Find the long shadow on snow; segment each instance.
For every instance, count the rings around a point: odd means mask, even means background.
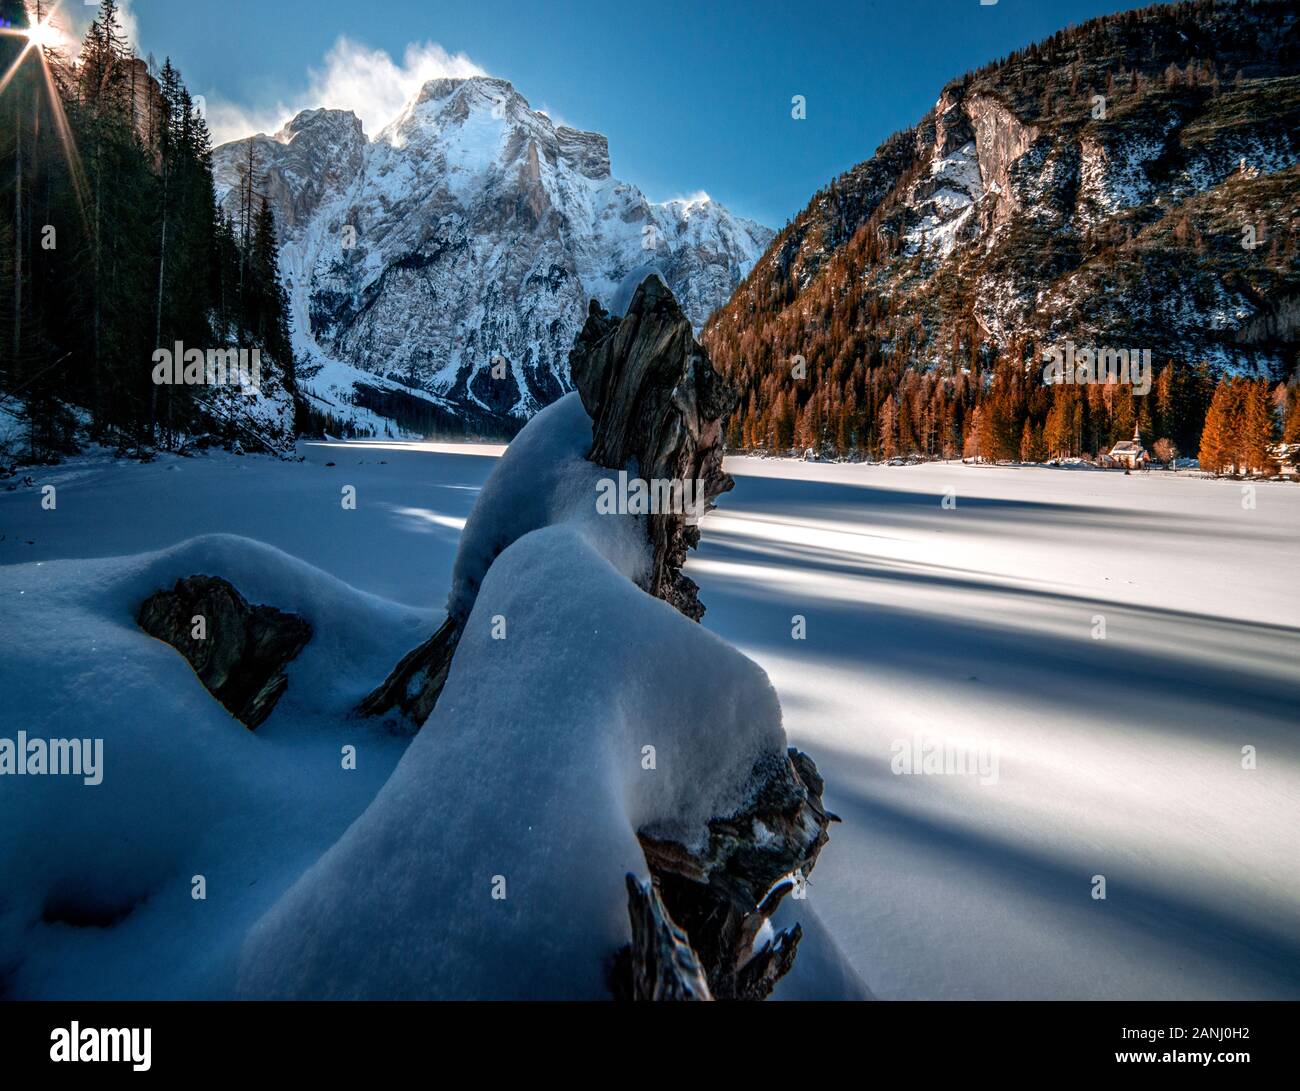
[[[1295,753],[1300,739],[1290,726],[1300,702],[1300,680],[1238,667],[1221,667],[1179,653],[1176,648],[1112,650],[1104,641],[1093,641],[1082,623],[1078,640],[1015,626],[1015,601],[1007,604],[1008,625],[981,622],[870,602],[868,578],[887,578],[1000,595],[1009,593],[1006,585],[945,576],[874,572],[863,580],[863,599],[839,603],[811,594],[800,603],[798,592],[697,572],[709,610],[703,622],[734,644],[765,647],[789,658],[792,648],[823,661],[836,661],[849,673],[875,666],[886,672],[914,674],[919,686],[991,685],[1011,695],[1069,709],[1090,708],[1099,722],[1131,724],[1136,730],[1146,719],[1166,720],[1170,704],[1204,706],[1205,715],[1180,726],[1238,749],[1242,713],[1251,713],[1277,722],[1271,737],[1254,735]],[[755,555],[771,558],[752,546],[725,543],[710,538],[701,554],[709,559],[752,563]],[[790,639],[790,611],[808,616],[807,640],[794,644]],[[796,570],[842,571],[838,562],[791,561]],[[1263,638],[1278,640],[1273,628],[1234,623],[1235,639],[1258,628]],[[1138,607],[1123,608],[1180,621],[1179,613]],[[1034,592],[1036,598],[1071,603],[1073,597]]]
[[[709,528],[706,522],[704,539],[698,556],[711,561],[714,553],[730,554],[746,563],[776,562],[798,571],[810,570],[875,579],[915,583],[949,589],[1007,595],[1063,606],[1077,606],[1080,610],[1117,609],[1181,623],[1219,627],[1242,635],[1261,634],[1300,641],[1300,627],[1273,623],[1248,621],[1195,611],[1126,603],[1114,598],[1089,597],[1072,592],[1047,590],[1026,580],[1017,584],[1017,577],[979,570],[897,558],[885,558],[825,547],[790,543],[769,543]],[[1284,663],[1292,665],[1295,656],[1288,651]]]
[[[941,508],[942,490],[923,492],[865,484],[769,477],[761,477],[761,486],[745,488],[743,501],[723,495],[718,510],[741,517],[748,515],[837,519],[860,525],[868,513],[875,528],[929,526],[950,529],[962,524],[964,530],[992,534],[1006,534],[1008,520],[1024,523],[1120,531],[1126,533],[1158,532],[1165,535],[1196,536],[1210,526],[1221,532],[1234,523],[1178,512],[1155,510],[1144,512],[1104,505],[971,496],[962,491],[959,473],[955,475],[957,507],[949,511]],[[1257,528],[1251,528],[1251,540],[1294,541],[1294,537],[1284,533],[1261,535]]]
[[[1088,899],[1089,868],[935,816],[918,814],[873,796],[861,783],[881,774],[859,755],[815,744],[808,749],[821,768],[837,770],[827,786],[826,803],[847,824],[889,841],[892,846],[907,845],[922,853],[944,854],[966,866],[994,873],[1010,897],[1050,901],[1067,908],[1093,905]],[[1116,929],[1130,929],[1182,953],[1223,966],[1245,985],[1274,988],[1279,996],[1300,996],[1300,936],[1272,929],[1196,899],[1190,893],[1177,897],[1131,875],[1112,875],[1103,910],[1112,916]],[[1124,945],[1123,935],[1116,934],[1116,946]]]

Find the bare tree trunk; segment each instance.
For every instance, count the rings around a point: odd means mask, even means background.
[[[15,95],[15,128],[16,150],[15,187],[14,279],[13,362],[16,371],[19,363],[22,333],[23,279],[23,152],[21,110]]]
[[[160,255],[156,310],[154,348],[161,348],[161,318],[163,299],[168,223],[168,207],[169,171],[165,162],[162,167],[164,188],[163,192]],[[151,442],[156,442],[158,383],[152,383],[150,390],[150,434]]]

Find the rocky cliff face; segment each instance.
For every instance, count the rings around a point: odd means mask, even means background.
[[[502,79],[432,80],[374,140],[367,141],[354,114],[325,110],[301,113],[278,134],[252,138],[257,170],[284,233],[282,267],[290,288],[306,384],[339,403],[353,399],[349,385],[418,397],[482,430],[507,430],[572,387],[566,357],[592,298],[619,314],[648,272],[660,273],[697,329],[728,297],[773,235],[766,228],[736,217],[711,200],[650,203],[639,190],[612,177],[606,138],[555,124]],[[214,152],[219,197],[234,212],[248,142],[236,142]]]
[[[915,129],[891,137],[871,159],[836,179],[780,234],[728,306],[715,315],[701,338],[715,361],[744,391],[746,412],[769,413],[793,354],[805,356],[812,380],[796,393],[786,382],[783,394],[803,407],[818,381],[833,381],[838,402],[849,385],[874,405],[870,374],[959,373],[1009,354],[1030,364],[1043,347],[1062,342],[1149,348],[1155,361],[1283,377],[1296,363],[1294,339],[1274,335],[1300,292],[1300,185],[1300,25],[1294,4],[1201,1],[1095,19],[950,83]]]

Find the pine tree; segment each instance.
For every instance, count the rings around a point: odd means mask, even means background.
[[[1048,414],[1044,430],[1044,442],[1049,457],[1067,457],[1074,453],[1073,442],[1074,428],[1072,408],[1073,399],[1066,395],[1064,387],[1054,387],[1052,393],[1052,404]]]
[[[1226,384],[1220,384],[1216,389],[1203,425],[1198,455],[1199,464],[1203,470],[1213,473],[1221,472],[1230,462],[1230,449],[1226,433],[1226,425],[1228,398],[1228,388]]]
[[[787,395],[784,391],[779,395],[779,399],[774,408],[775,423],[775,445],[779,450],[787,451],[793,446],[796,411],[796,400],[793,393]]]
[[[26,378],[25,318],[29,302],[25,295],[27,254],[25,223],[30,195],[29,177],[32,162],[34,85],[32,60],[20,61],[24,47],[19,37],[0,35],[0,75],[11,73],[4,97],[0,99],[0,158],[12,166],[0,175],[0,200],[13,217],[0,238],[0,275],[3,279],[3,301],[0,305],[0,327],[4,328],[0,341],[0,369],[11,384],[20,385]],[[10,25],[21,28],[28,25],[28,15],[21,0],[0,0],[0,14]]]
[[[1117,441],[1130,439],[1133,435],[1135,423],[1135,409],[1133,396],[1130,388],[1115,385],[1106,387],[1106,392],[1110,395],[1111,415],[1108,446]]]
[[[73,353],[88,392],[95,430],[102,434],[113,424],[139,436],[141,426],[147,426],[150,348],[153,330],[151,301],[153,297],[155,178],[139,141],[130,93],[128,53],[115,0],[104,0],[84,42],[76,86],[77,100],[70,117],[86,169],[87,205],[84,261],[66,263],[69,293],[82,301],[89,318],[88,341]]]
[[[977,404],[972,410],[969,420],[969,425],[963,432],[962,458],[975,458],[980,456],[979,435],[982,427],[983,407]]]
[[[1289,444],[1300,443],[1300,380],[1292,380],[1287,387],[1284,414],[1284,420],[1283,441]]]
[[[1240,465],[1247,473],[1269,473],[1275,464],[1270,451],[1273,444],[1275,420],[1267,382],[1261,380],[1243,382],[1240,435]]]
[[[1137,414],[1137,427],[1139,436],[1144,446],[1149,448],[1154,441],[1155,437],[1151,399],[1143,396]]]
[[[252,256],[255,233],[255,218],[263,196],[260,189],[262,178],[254,138],[250,137],[245,141],[245,157],[239,168],[239,207],[238,220],[240,253],[239,276],[239,292],[242,299],[245,291],[245,283],[248,272],[248,259]]]
[[[0,302],[0,336],[0,380],[7,380],[11,386],[18,386],[21,378],[16,372],[17,354],[10,351],[14,321],[13,284],[15,276],[14,230],[6,220],[0,219]]]
[[[898,415],[896,402],[893,396],[887,396],[883,402],[878,413],[877,424],[879,455],[880,459],[887,460],[897,456],[898,452],[897,427],[897,421]]]
[[[734,451],[742,448],[746,445],[743,438],[744,416],[742,409],[738,407],[731,414],[727,420],[724,434],[727,448]]]

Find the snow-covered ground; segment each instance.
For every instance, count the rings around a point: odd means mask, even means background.
[[[730,459],[738,486],[704,522],[704,544],[687,569],[701,584],[706,626],[754,658],[776,684],[791,742],[812,754],[827,779],[826,804],[841,817],[812,877],[809,903],[875,995],[893,997],[1300,997],[1300,644],[1297,629],[1300,487],[1261,482],[1248,509],[1239,484],[1186,477],[950,464],[891,468]],[[243,933],[362,810],[399,758],[405,742],[336,720],[442,614],[461,528],[500,448],[363,442],[303,445],[304,464],[222,454],[139,465],[89,457],[35,473],[37,487],[0,493],[0,738],[56,724],[77,735],[123,710],[103,707],[104,686],[136,707],[131,730],[144,746],[164,746],[175,731],[199,732],[203,750],[167,749],[177,784],[125,793],[67,787],[66,816],[52,832],[23,824],[24,778],[0,778],[0,871],[39,876],[47,899],[78,869],[136,876],[143,903],[108,929],[30,921],[32,893],[0,882],[0,984],[18,995],[193,995],[223,992]],[[129,604],[175,577],[221,564],[251,600],[303,611],[323,633],[291,668],[286,707],[253,736],[237,731],[175,654],[132,629]],[[897,749],[947,741],[985,759],[985,775],[895,775]],[[341,742],[359,740],[368,761],[328,790],[284,790],[296,766],[332,767]],[[259,877],[229,902],[189,903],[189,880],[207,858],[214,891],[233,890],[244,873]],[[84,847],[85,793],[93,794],[98,842],[119,847],[101,862]],[[142,653],[160,674],[126,687],[119,671]],[[240,811],[220,814],[212,784],[223,778]],[[57,485],[57,508],[42,510],[40,485]],[[339,505],[347,484],[357,487],[356,511]],[[1255,747],[1256,768],[1242,768],[1244,746]],[[167,682],[165,708],[150,682]],[[807,638],[791,637],[798,614]]]
[[[1082,470],[942,464],[892,468],[732,460],[739,485],[706,520],[700,557],[689,566],[710,609],[704,622],[763,665],[779,692],[791,741],[813,755],[827,778],[826,802],[842,817],[813,875],[811,901],[868,985],[880,997],[1300,997],[1300,544],[1300,488],[1282,483],[1255,485],[1255,509],[1243,509],[1240,484],[1181,476],[1112,474]],[[894,742],[948,739],[999,756],[996,784],[971,775],[895,775]],[[806,640],[790,639],[793,614],[806,617]],[[1257,768],[1242,769],[1243,746],[1255,746]],[[1106,900],[1091,897],[1096,875],[1106,879]]]

